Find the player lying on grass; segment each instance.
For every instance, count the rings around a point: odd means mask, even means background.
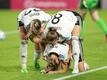
[[[67,71],[68,70],[71,57],[69,56],[73,55],[71,53],[71,48],[69,48],[70,43],[69,45],[66,43],[60,43],[58,40],[58,33],[56,31],[52,30],[48,32],[46,37],[48,44],[46,46],[44,53],[45,60],[47,61],[47,65],[46,68],[45,68],[40,72],[47,74],[48,74],[63,73]]]
[[[18,26],[19,30],[21,43],[20,42],[20,47],[21,63],[21,72],[26,72],[24,73],[28,72],[27,69],[27,64],[26,66],[27,62],[27,52],[28,42],[28,38],[32,39],[31,40],[31,41],[35,40],[34,44],[35,48],[35,68],[39,69],[40,67],[38,61],[38,60],[40,56],[41,51],[40,49],[41,47],[38,39],[34,39],[33,37],[35,36],[39,37],[40,36],[36,36],[38,35],[34,33],[42,34],[43,30],[44,30],[43,28],[45,27],[45,23],[51,18],[49,14],[46,13],[40,9],[36,8],[29,8],[27,9],[26,9],[21,12],[20,13],[18,16],[18,24],[19,28]]]
[[[94,21],[95,21],[103,32],[104,32],[105,36],[105,40],[107,41],[107,26],[104,21],[104,20],[99,17],[98,10],[97,11],[98,1],[100,0],[81,0],[80,5],[80,13],[83,18],[83,20],[84,20],[85,17],[87,12],[89,11],[91,16],[93,20]],[[84,26],[83,24],[82,34],[81,32],[81,37],[83,37],[84,33]],[[84,21],[83,21],[83,22],[84,22]]]
[[[67,59],[66,55],[69,55],[67,53],[63,53],[66,52],[66,51],[63,50],[66,50],[66,48],[68,45],[62,45],[62,44],[59,44],[59,46],[58,47],[61,47],[61,49],[58,49],[56,50],[55,48],[51,49],[55,51],[50,51],[50,53],[48,53],[48,55],[47,55],[47,62],[49,63],[47,65],[45,69],[43,69],[41,72],[43,73],[48,73],[48,74],[55,74],[55,73],[65,73],[68,69],[69,68],[70,61],[69,62],[66,62],[66,60],[64,59],[66,57],[66,59]],[[58,44],[55,45],[56,47]],[[59,54],[58,52],[61,51]],[[61,52],[64,51],[62,54]],[[64,49],[61,51],[61,49]],[[64,54],[66,54],[65,56]],[[58,50],[60,50],[58,51]],[[64,47],[64,48],[63,47]],[[56,50],[56,51],[55,50]]]
[[[79,37],[80,37],[81,27],[81,21],[82,23],[81,17],[78,13],[70,11],[63,10],[65,11],[61,11],[55,14],[49,21],[47,25],[44,33],[46,34],[50,31],[51,31],[50,29],[54,30],[55,29],[58,34],[58,36],[59,42],[64,43],[62,42],[70,41],[72,45],[72,53],[74,61],[74,66],[72,74],[73,73],[77,73],[83,71],[85,71],[84,60],[82,54],[82,53]],[[52,40],[54,39],[51,39],[51,35],[49,39]]]

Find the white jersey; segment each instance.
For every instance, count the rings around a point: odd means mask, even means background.
[[[28,27],[26,26],[29,25],[31,21],[35,19],[39,19],[41,22],[44,21],[48,21],[51,17],[51,16],[40,9],[38,8],[30,8],[23,10],[18,16],[18,21],[22,21],[20,22],[24,23],[24,27]]]
[[[65,61],[67,58],[68,53],[69,49],[69,45],[65,43],[66,44],[61,44],[57,43],[57,44],[53,46],[53,45],[50,44],[46,45],[45,51],[44,52],[44,56],[48,56],[50,53],[54,52],[58,54],[59,55],[59,59]]]
[[[53,16],[49,22],[48,23],[46,27],[45,35],[46,34],[47,34],[49,28],[51,27],[55,27],[56,28],[58,33],[63,37],[67,39],[71,39],[71,33],[77,21],[77,18],[72,12],[68,11],[61,11],[59,12]]]

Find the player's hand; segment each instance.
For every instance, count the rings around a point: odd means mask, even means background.
[[[72,57],[70,56],[64,61],[67,63],[71,62],[69,61],[72,60]]]
[[[55,74],[55,71],[50,71],[46,74]]]
[[[46,70],[44,69],[40,71],[42,74],[46,74]]]

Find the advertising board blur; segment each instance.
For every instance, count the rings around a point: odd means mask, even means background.
[[[79,0],[11,0],[10,5],[11,3],[11,9],[14,10],[18,10],[28,8],[35,7],[43,9],[77,9],[78,7]]]

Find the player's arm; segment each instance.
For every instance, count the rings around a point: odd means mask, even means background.
[[[24,28],[23,17],[26,10],[24,10],[21,12],[20,13],[17,18],[18,23],[18,27],[22,27],[23,26]]]
[[[48,74],[52,74],[61,73],[65,73],[68,69],[68,64],[64,62],[61,61],[60,64],[59,68],[60,67],[58,70],[54,71],[49,71]]]
[[[17,20],[18,25],[18,29],[20,33],[20,36],[21,40],[28,40],[27,34],[25,28],[24,29],[24,24],[21,17],[18,17]]]
[[[24,27],[24,23],[23,18],[25,11],[24,9],[18,16],[17,19],[18,24],[18,28],[20,32],[20,36],[22,40],[25,39],[23,40],[27,39],[26,40],[28,39],[26,35],[26,31]]]
[[[66,61],[64,62],[68,63],[69,63],[69,62],[71,59],[72,54],[71,51],[71,46],[72,48],[71,42],[67,43],[69,44],[69,49]]]

